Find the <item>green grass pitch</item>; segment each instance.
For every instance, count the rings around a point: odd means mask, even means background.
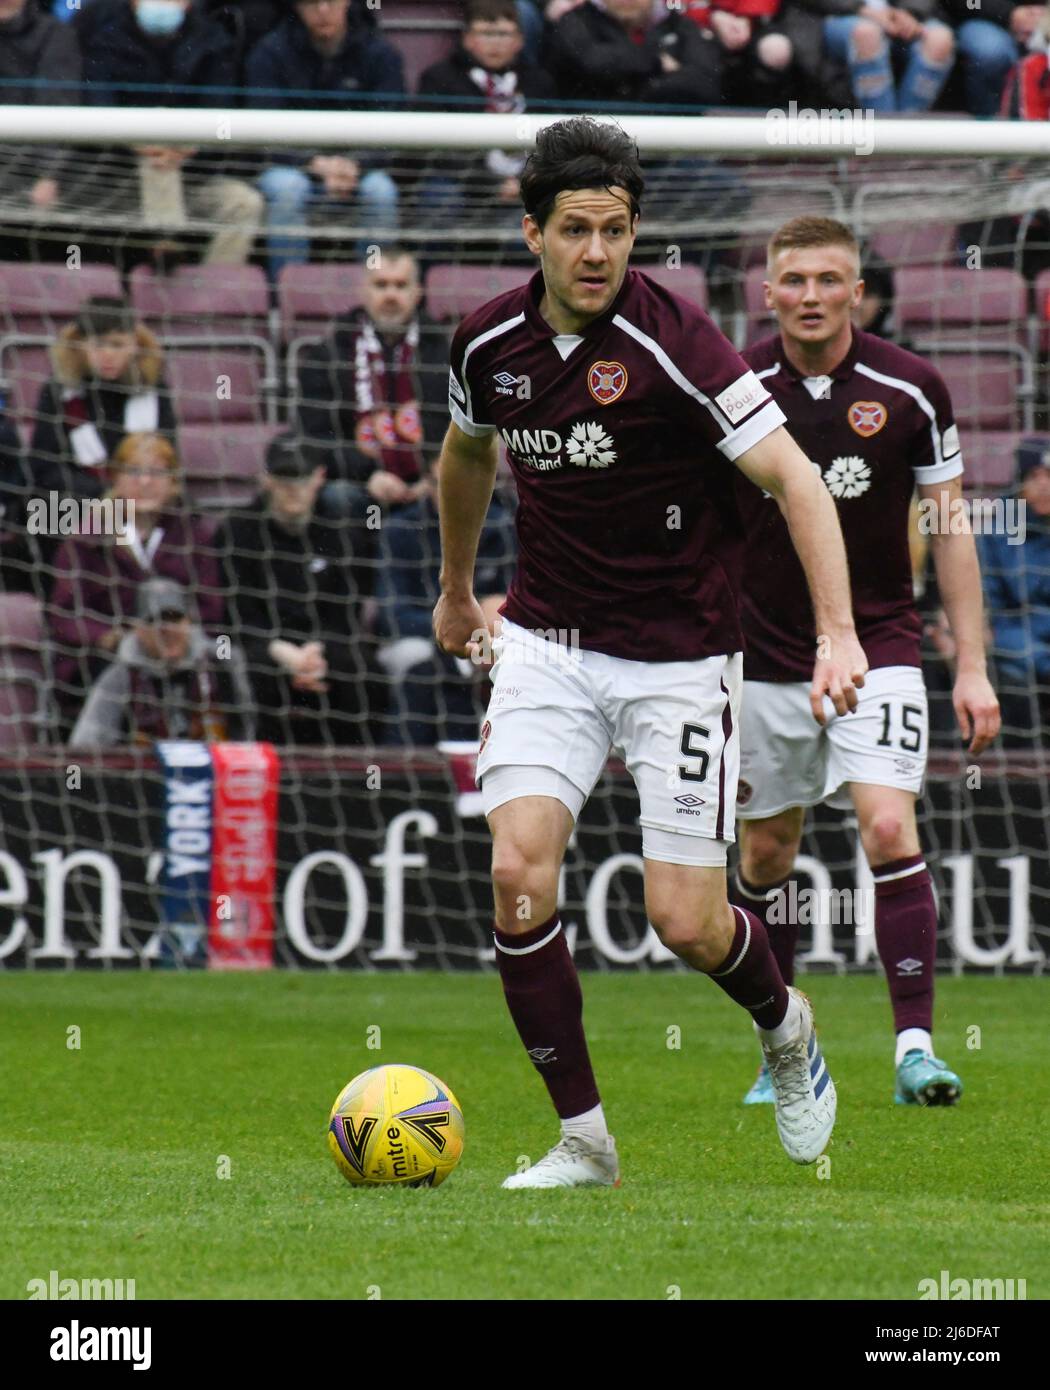
[[[839,1095],[838,1123],[824,1168],[794,1166],[781,1151],[770,1108],[740,1106],[758,1058],[747,1020],[709,982],[681,973],[584,977],[588,1038],[624,1172],[621,1189],[503,1193],[498,1184],[522,1154],[536,1159],[557,1137],[544,1088],[521,1052],[494,976],[306,974],[38,974],[3,977],[0,1298],[23,1299],[33,1278],[135,1278],[137,1298],[880,1298],[914,1300],[923,1277],[1025,1278],[1030,1299],[1050,1296],[1050,1180],[1045,1162],[1046,981],[1031,978],[938,980],[937,1051],[962,1074],[967,1092],[957,1109],[894,1108],[887,993],[881,978],[819,976],[806,981]],[[436,1190],[353,1190],[336,1171],[324,1142],[328,1110],[346,1080],[378,1062],[410,1062],[431,1069],[455,1090],[466,1114],[466,1150],[457,1172]],[[380,1051],[365,1047],[373,1025],[382,1030]]]

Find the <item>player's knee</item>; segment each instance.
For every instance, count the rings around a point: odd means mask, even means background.
[[[720,928],[724,925],[725,905],[689,908],[688,904],[669,900],[648,907],[648,914],[651,925],[664,946],[696,969],[709,971],[717,968],[725,958],[726,948],[721,939]]]
[[[504,930],[527,930],[545,920],[553,909],[550,905],[556,899],[557,873],[552,866],[531,857],[517,843],[498,844],[493,851],[492,878],[498,920]]]
[[[741,856],[741,870],[745,879],[751,884],[761,887],[779,882],[791,875],[798,847],[795,835],[782,834],[770,827],[750,827],[742,841]]]
[[[885,811],[873,816],[865,828],[865,850],[870,862],[877,865],[902,857],[908,853],[908,829],[903,816],[894,811]]]
[[[853,28],[850,38],[851,58],[856,62],[870,61],[882,56],[885,46],[885,42],[882,31],[876,24],[867,20],[859,20]]]

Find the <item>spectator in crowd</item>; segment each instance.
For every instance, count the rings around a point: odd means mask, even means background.
[[[81,59],[75,33],[53,16],[41,12],[35,0],[0,0],[0,103],[18,105],[75,105],[80,98]],[[71,163],[70,151],[60,146],[48,147],[34,145],[21,147],[4,161],[5,200],[25,202],[43,214],[59,201]]]
[[[401,248],[389,247],[366,271],[362,307],[338,318],[326,339],[304,352],[299,370],[299,425],[302,435],[315,447],[330,477],[365,487],[370,498],[383,506],[400,506],[415,499],[424,469],[438,454],[447,425],[448,342],[444,330],[420,311],[422,292],[415,256]]]
[[[255,46],[246,63],[247,102],[257,107],[286,109],[361,108],[378,113],[405,92],[402,58],[397,50],[349,11],[349,0],[296,0],[281,23]],[[290,233],[291,227],[302,228],[312,206],[342,224],[351,208],[367,233],[361,243],[397,228],[399,191],[391,176],[374,157],[342,153],[314,154],[308,151],[283,149],[273,152],[258,184],[266,200],[269,266],[274,280],[283,266],[307,260],[310,239],[301,232]]]
[[[779,18],[782,0],[685,0],[686,15],[713,37],[722,51],[724,102],[734,106],[762,106],[783,105],[791,96],[798,97],[799,91],[793,70],[794,50],[792,40]]]
[[[459,46],[449,59],[429,66],[420,79],[419,93],[425,110],[436,110],[443,103],[452,110],[482,110],[501,115],[519,115],[531,103],[553,99],[555,86],[545,71],[522,59],[524,39],[514,0],[466,0]],[[524,155],[516,150],[490,150],[472,159],[459,154],[431,159],[420,185],[421,213],[429,226],[434,221],[461,221],[468,206],[492,222],[493,212],[516,225],[522,220],[517,179],[524,168]]]
[[[135,628],[123,636],[112,662],[93,685],[69,739],[70,749],[96,749],[168,739],[207,741],[253,739],[252,699],[242,653],[234,646],[219,659],[216,643],[192,619],[192,603],[183,587],[167,578],[147,579],[139,588]]]
[[[375,534],[359,521],[326,516],[320,497],[326,470],[309,446],[289,431],[275,437],[267,449],[261,493],[249,507],[224,520],[214,540],[225,574],[232,635],[247,657],[257,714],[256,729],[258,738],[280,744],[356,745],[371,742],[383,709],[382,684],[375,662],[375,640],[363,627],[362,606],[373,586]]]
[[[1013,60],[1007,66],[1007,74],[1001,85],[1001,113],[1006,117],[1025,120],[1050,120],[1050,74],[1048,70],[1048,49],[1050,45],[1050,7],[1023,5],[1011,8],[1007,21],[1016,59],[1019,49],[1030,49],[1010,71]],[[986,68],[991,86],[997,65],[996,61],[989,57]]]
[[[154,432],[174,438],[175,420],[171,401],[164,383],[162,349],[154,333],[137,319],[128,302],[118,298],[98,296],[85,301],[75,321],[60,330],[50,350],[53,374],[40,390],[29,452],[33,492],[96,497],[104,492],[109,483],[105,467],[125,435]]]
[[[97,678],[132,626],[138,606],[138,590],[147,579],[160,575],[184,585],[193,597],[201,624],[210,632],[221,630],[222,601],[216,557],[208,542],[212,527],[178,506],[181,486],[178,459],[171,441],[159,434],[139,433],[127,436],[116,449],[108,470],[110,485],[105,498],[113,503],[112,522],[104,534],[76,534],[64,539],[57,553],[55,581],[47,617],[55,649],[54,671],[58,708],[64,718],[79,711],[86,689]]]
[[[384,524],[381,534],[381,559],[379,588],[381,633],[390,641],[380,650],[379,661],[393,682],[389,742],[430,746],[442,740],[477,739],[481,685],[480,669],[440,651],[434,641],[430,619],[440,594],[441,544],[434,468],[425,476],[418,500]],[[480,537],[473,584],[490,631],[494,630],[515,564],[515,542],[512,516],[496,494],[492,500]]]
[[[222,23],[187,0],[94,0],[94,7],[104,6],[83,29],[85,91],[88,102],[101,105],[191,108],[230,104],[237,76],[234,39]],[[262,214],[262,198],[250,182],[224,174],[225,152],[215,149],[199,151],[191,147],[145,144],[134,146],[143,218],[161,237],[153,249],[159,267],[164,270],[180,249],[170,238],[185,228],[190,216],[216,225],[203,256],[206,264],[242,264],[247,261]]]
[[[1022,441],[1018,450],[1018,498],[1024,505],[1024,542],[1002,530],[979,535],[981,563],[1003,723],[1004,747],[1045,747],[1050,739],[1050,436],[1031,436]]]
[[[554,84],[548,74],[522,58],[524,41],[515,0],[466,0],[460,44],[451,57],[424,70],[418,90],[424,109],[482,110],[496,114],[520,114],[537,101],[549,101],[554,95]],[[430,160],[419,189],[422,216],[427,225],[443,220],[460,221],[472,202],[491,219],[493,208],[504,210],[504,220],[520,225],[519,179],[525,160],[523,152],[492,149],[471,159],[461,154]]]
[[[822,16],[825,46],[833,60],[849,66],[854,102],[863,109],[878,112],[924,112],[934,105],[954,64],[955,40],[953,32],[940,18],[936,0],[908,0],[901,6],[858,0],[794,0],[799,5]],[[899,82],[895,74],[895,64],[903,69]]]
[[[892,268],[886,263],[874,257],[865,255],[862,260],[863,269],[862,276],[864,289],[861,300],[854,314],[854,320],[858,328],[881,337],[893,337],[894,283]]]
[[[720,48],[679,9],[666,10],[663,0],[587,0],[564,14],[550,32],[547,61],[562,99],[587,106],[602,104],[612,109],[639,104],[658,106],[666,104],[697,106],[718,104],[722,97],[722,58]]]

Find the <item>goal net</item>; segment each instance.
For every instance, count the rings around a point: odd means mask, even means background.
[[[266,120],[268,112],[34,111],[38,127],[6,111],[0,148],[0,562],[0,780],[0,958],[6,965],[200,963],[210,889],[202,886],[194,918],[172,877],[172,775],[156,752],[157,740],[262,739],[278,747],[272,930],[276,963],[298,967],[473,967],[491,960],[489,841],[471,776],[488,687],[481,673],[434,651],[428,628],[440,556],[424,475],[446,425],[447,338],[462,315],[532,274],[512,187],[536,123],[438,114]],[[925,623],[924,672],[931,699],[930,770],[920,823],[940,902],[939,962],[948,969],[1040,970],[1050,935],[1050,802],[1046,750],[1050,688],[1031,651],[1020,664],[1000,643],[1019,626],[1045,650],[1047,576],[1044,519],[1018,507],[1019,447],[1050,450],[1050,179],[1021,137],[960,121],[885,122],[869,152],[860,129],[811,145],[801,116],[779,128],[768,120],[633,120],[647,168],[644,214],[633,263],[707,311],[740,349],[772,331],[762,292],[766,238],[791,215],[826,214],[849,222],[864,245],[864,325],[931,358],[948,382],[960,431],[975,529],[1017,535],[1013,576],[988,576],[990,655],[1007,722],[1004,740],[977,764],[962,751],[951,705],[951,649],[924,536],[914,535],[914,584]],[[676,967],[645,923],[636,797],[622,765],[612,762],[581,818],[562,873],[561,908],[579,962],[597,968]],[[871,884],[852,817],[821,808],[810,813],[798,873],[803,964],[829,968],[875,968],[871,918],[853,910]],[[184,591],[214,679],[202,690],[200,668],[166,686],[164,717],[151,722],[147,702],[115,730],[73,737],[99,680],[120,665],[125,713],[142,672],[126,651],[142,600],[136,574],[175,581],[155,601],[173,622]],[[381,247],[414,256],[423,298],[411,370],[378,340],[347,355]],[[310,528],[269,524],[263,473],[286,433],[308,442],[276,477],[294,485],[319,462],[327,469]],[[504,464],[479,560],[478,595],[499,596],[514,569],[513,487]],[[154,488],[164,493],[158,550],[121,542],[118,504]],[[131,337],[134,350],[109,389],[84,340]],[[274,641],[320,649],[327,668],[295,682]],[[348,183],[303,171],[305,156],[353,161]],[[367,395],[373,352],[392,394],[386,402]],[[368,490],[376,469],[400,482],[388,498]],[[1033,597],[1019,612],[1007,596],[1020,581]]]

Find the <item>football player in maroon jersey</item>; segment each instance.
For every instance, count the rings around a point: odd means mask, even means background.
[[[815,1161],[834,1123],[835,1093],[803,995],[785,989],[758,916],[728,903],[724,863],[734,827],[741,651],[737,604],[744,544],[734,493],[735,465],[782,506],[829,646],[814,664],[811,699],[820,718],[825,695],[841,716],[854,707],[867,665],[850,614],[845,558],[833,504],[825,486],[784,428],[781,411],[704,312],[629,268],[643,184],[635,145],[618,128],[580,117],[544,128],[521,179],[524,238],[540,265],[531,281],[465,317],[452,342],[449,427],[441,458],[442,592],[433,617],[437,641],[448,652],[480,654],[490,641],[472,586],[477,539],[492,494],[501,437],[517,483],[519,560],[493,644],[493,687],[478,760],[478,779],[492,836],[497,959],[509,1012],[562,1120],[562,1139],[542,1160],[503,1183],[511,1188],[615,1184],[619,1171],[586,1047],[579,980],[558,919],[558,874],[574,822],[613,750],[623,756],[640,793],[646,912],[662,942],[751,1013],[773,1078],[778,1133],[795,1162]]]
[[[937,917],[931,883],[920,845],[914,805],[923,785],[927,747],[927,705],[920,664],[920,624],[912,592],[908,518],[915,489],[932,517],[931,546],[938,586],[959,652],[953,698],[959,727],[976,757],[999,729],[998,702],[986,676],[981,582],[973,536],[959,525],[963,463],[948,390],[935,368],[918,356],[850,324],[863,293],[858,246],[848,226],[830,219],[804,216],[785,224],[769,241],[766,301],[777,317],[780,332],[751,347],[744,356],[784,412],[790,428],[835,498],[847,550],[856,627],[871,668],[855,713],[817,726],[809,716],[809,673],[813,647],[823,629],[809,604],[805,578],[776,505],[746,481],[737,490],[752,553],[764,560],[745,568],[742,613],[746,646],[740,791],[740,862],[730,896],[763,918],[784,978],[792,981],[798,923],[784,910],[787,885],[800,844],[806,808],[824,801],[853,807],[874,881],[874,939],[888,979],[896,1036],[896,1102],[903,1104],[954,1104],[962,1093],[961,1079],[934,1055],[931,1038]],[[774,1100],[764,1063],[746,1103]]]

